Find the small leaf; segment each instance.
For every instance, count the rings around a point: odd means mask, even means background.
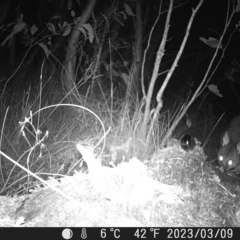
[[[64,20],[63,27],[64,29],[69,23],[65,21]]]
[[[30,31],[33,36],[37,31],[38,29],[38,26],[37,28],[35,24],[31,27]]]
[[[15,34],[23,30],[26,25],[26,23],[24,22],[19,22],[15,24],[13,28],[13,33]]]
[[[71,10],[71,16],[74,17],[75,17],[75,11],[73,10]]]
[[[51,18],[51,19],[55,20],[61,18],[61,16],[56,15]]]
[[[79,0],[76,1],[79,6],[81,7],[81,4]]]
[[[233,61],[231,61],[232,66],[226,70],[226,72],[224,74],[226,78],[234,82],[236,81],[234,80],[238,80],[239,82],[238,75],[240,68],[240,66],[238,62],[237,62],[235,58]]]
[[[210,37],[207,39],[202,37],[198,38],[207,45],[213,48],[218,48],[218,45],[220,49],[223,49],[222,44],[219,45],[219,40],[218,40],[214,38]]]
[[[52,39],[50,35],[47,39],[48,39],[47,43],[50,47],[51,45],[51,39]]]
[[[218,85],[212,84],[208,85],[209,92],[210,91],[214,93],[214,94],[220,97],[224,97],[223,96],[220,92],[217,86]]]
[[[234,77],[230,75],[224,74],[226,78],[233,82],[235,82],[235,81]]]
[[[41,48],[42,46],[43,51],[44,51],[47,58],[49,57],[50,52],[47,47],[44,43],[40,43],[38,44]]]
[[[114,17],[114,20],[118,22],[121,26],[124,26],[123,22],[118,18],[116,17]]]
[[[1,46],[4,46],[8,40],[12,38],[14,35],[13,31],[12,33],[9,34],[1,44]]]
[[[48,23],[47,26],[48,30],[54,34],[56,34],[55,26],[51,23]]]
[[[134,15],[131,9],[128,5],[124,3],[124,5],[123,3],[126,13],[130,16],[135,16],[135,13]]]
[[[12,22],[8,24],[7,23],[6,28],[11,26],[15,24],[16,23]]]
[[[84,24],[82,25],[88,32],[88,34],[90,43],[92,43],[94,38],[94,33],[91,25],[89,24]]]
[[[61,29],[62,31],[63,28],[61,24],[61,23],[56,24],[58,25],[59,29]]]
[[[20,13],[20,17],[18,19],[19,22],[23,22],[23,16],[25,15],[21,14]]]
[[[72,8],[72,4],[73,4],[71,0],[68,0],[67,7],[68,10],[71,10]]]
[[[85,38],[86,39],[87,39],[87,35],[86,30],[82,27],[77,27],[78,30],[83,33],[83,34]]]
[[[236,12],[239,12],[240,10],[240,1],[238,0],[237,3]]]
[[[79,17],[75,18],[74,21],[75,25],[77,25],[79,21],[80,23],[82,18],[80,15]]]
[[[62,35],[65,36],[69,35],[70,31],[71,33],[71,28],[70,24],[67,24],[67,25]]]
[[[192,123],[191,119],[188,117],[187,117],[186,121],[186,125],[189,129],[191,127]]]

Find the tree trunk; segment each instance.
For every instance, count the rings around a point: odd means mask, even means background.
[[[128,102],[132,97],[134,101],[137,99],[140,88],[140,76],[142,61],[142,39],[143,35],[142,30],[143,32],[142,13],[142,4],[141,0],[136,0],[136,17],[135,30],[136,28],[135,37],[135,41],[133,53],[133,59],[132,70],[130,74],[129,81],[127,88],[127,94],[126,98]]]
[[[97,0],[89,0],[82,15],[81,19],[73,29],[72,29],[67,50],[66,57],[66,66],[67,72],[65,80],[65,85],[69,91],[70,90],[73,89],[75,82],[75,76],[76,58],[76,54],[79,36],[80,36],[80,32],[77,28],[81,27],[83,23],[84,24],[87,23],[94,9]]]

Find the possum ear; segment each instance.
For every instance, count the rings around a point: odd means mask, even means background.
[[[226,131],[223,136],[222,139],[222,146],[226,146],[225,145],[229,144],[230,140],[229,132],[227,131]]]
[[[240,142],[237,143],[237,149],[239,155],[240,153]]]

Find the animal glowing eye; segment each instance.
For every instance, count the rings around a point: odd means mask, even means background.
[[[221,156],[219,156],[219,161],[223,161],[223,157]]]
[[[229,160],[228,162],[228,166],[229,164],[230,166],[233,164],[232,160]]]

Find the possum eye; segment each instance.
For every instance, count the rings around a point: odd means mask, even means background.
[[[219,156],[219,161],[223,161],[223,157],[221,156]]]
[[[232,160],[229,160],[227,164],[230,166],[234,163],[233,162]]]

